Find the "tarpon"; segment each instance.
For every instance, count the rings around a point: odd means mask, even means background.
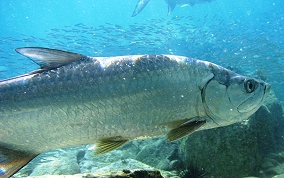
[[[188,4],[192,6],[196,4],[201,3],[210,2],[214,0],[165,0],[165,1],[168,5],[168,15],[171,14],[171,13],[177,4]],[[138,0],[138,3],[137,3],[132,15],[132,17],[136,16],[137,15],[141,12],[150,0]]]
[[[31,59],[39,65],[41,69],[10,79],[0,81],[0,177],[9,177],[40,153],[47,150],[72,146],[95,143],[95,154],[102,154],[113,150],[131,140],[158,137],[166,135],[169,142],[179,139],[195,131],[225,126],[247,119],[251,115],[261,106],[270,88],[268,84],[260,80],[242,76],[215,64],[208,62],[180,56],[168,55],[142,55],[107,57],[89,57],[84,55],[53,49],[34,47],[16,49],[17,52]]]

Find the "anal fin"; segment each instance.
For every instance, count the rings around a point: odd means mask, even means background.
[[[204,120],[198,120],[190,119],[176,127],[171,130],[170,131],[167,135],[167,141],[169,142],[177,140],[192,133],[198,129],[204,124],[207,122]]]
[[[118,148],[119,147],[123,145],[130,140],[124,138],[120,136],[116,136],[118,137],[112,137],[101,139],[96,143],[96,146],[94,154],[96,155],[101,154],[103,154],[111,151]]]
[[[6,178],[10,177],[14,174],[36,156],[38,155],[27,151],[20,150],[13,148],[8,145],[7,145],[0,143],[0,178]]]

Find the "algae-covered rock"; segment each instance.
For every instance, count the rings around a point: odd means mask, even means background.
[[[78,150],[77,155],[77,157],[78,163],[80,167],[81,173],[89,173],[93,171],[107,166],[112,163],[120,161],[121,162],[125,161],[123,160],[134,158],[138,152],[138,148],[133,144],[129,143],[125,145],[125,146],[105,154],[98,155],[94,156],[94,150],[89,147]],[[120,165],[123,166],[123,165],[124,164]]]
[[[282,175],[278,175],[271,177],[274,178],[284,178],[284,174],[280,174]]]
[[[230,126],[230,128],[222,128],[209,130],[195,133],[191,136],[187,138],[183,139],[182,143],[180,146],[180,153],[182,158],[187,166],[192,164],[204,169],[208,175],[219,177],[240,177],[254,173],[259,169],[259,160],[257,140],[255,139],[255,135],[251,134],[249,127],[238,124],[239,125]]]
[[[172,170],[177,168],[180,164],[179,160],[178,159],[178,145],[175,143],[170,143],[166,142],[165,138],[159,138],[161,139],[157,139],[153,140],[146,145],[142,148],[141,149],[136,156],[135,159],[140,161],[151,166],[153,166],[159,169],[166,170]]]
[[[69,175],[59,176],[61,175],[56,175],[38,176],[30,176],[27,178],[164,178],[158,170],[147,170],[139,169],[135,169],[133,170],[126,170],[109,172],[102,174],[89,173],[85,174]]]
[[[93,173],[99,174],[103,174],[109,172],[115,171],[119,171],[123,169],[125,170],[125,169],[129,170],[134,169],[143,169],[148,170],[152,170],[156,169],[150,166],[133,159],[125,159],[127,160],[122,160],[111,163],[108,165],[104,167],[98,169],[94,168],[90,171]]]
[[[81,172],[76,157],[77,148],[78,149],[82,148],[80,147],[73,147],[68,149],[62,149],[52,150],[48,152],[43,153],[38,156],[27,165],[21,169],[18,173],[17,173],[12,177],[19,178],[30,176],[51,175],[63,175],[67,174],[68,175],[77,174]]]
[[[35,168],[30,175],[30,176],[37,175],[50,175],[48,174],[55,175],[71,174],[76,174],[80,173],[80,169],[78,164],[76,162],[70,161],[68,157],[66,157],[59,160],[55,160],[48,163],[44,163],[39,165],[36,167]],[[65,163],[68,162],[68,164]]]
[[[280,128],[283,127],[284,117],[283,119],[282,107],[272,93],[266,100],[265,104],[259,108],[259,110],[247,120],[241,123],[237,123],[226,127],[222,127],[214,129],[196,132],[190,136],[183,139],[180,146],[180,152],[181,158],[184,162],[185,166],[194,165],[204,169],[207,173],[208,177],[229,177],[262,176],[263,173],[262,166],[264,159],[269,153],[279,148],[279,144],[276,144],[280,141],[282,133]]]

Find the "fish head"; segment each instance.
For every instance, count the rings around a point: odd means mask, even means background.
[[[232,124],[246,119],[258,110],[261,105],[268,94],[270,90],[270,86],[263,81],[256,79],[243,76],[235,73],[231,71],[216,65],[212,64],[211,67],[214,77],[205,84],[202,91],[202,101],[207,115],[219,126],[224,126]]]

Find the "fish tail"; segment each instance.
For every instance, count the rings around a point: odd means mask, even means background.
[[[12,148],[6,145],[4,145],[0,143],[0,178],[8,178],[10,177],[14,174],[20,169],[27,164],[30,160],[34,158],[37,154],[30,153],[26,151],[18,150]]]

